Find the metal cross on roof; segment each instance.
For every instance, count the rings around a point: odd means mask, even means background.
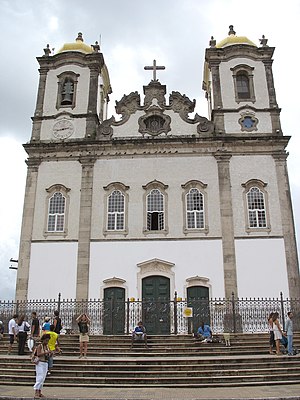
[[[156,75],[156,71],[159,70],[164,70],[165,68],[165,66],[157,66],[156,64],[156,60],[153,60],[153,65],[151,66],[145,66],[144,69],[147,70],[153,70],[153,81],[157,81]]]

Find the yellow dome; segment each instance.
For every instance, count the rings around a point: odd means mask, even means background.
[[[240,44],[244,44],[252,46],[257,47],[253,42],[246,37],[244,36],[236,36],[236,32],[233,30],[233,26],[231,24],[229,27],[230,31],[228,32],[228,36],[217,44],[216,45],[217,48],[221,48],[226,47],[231,45]]]
[[[75,42],[71,43],[67,43],[63,45],[63,47],[56,53],[60,53],[68,51],[74,51],[84,53],[86,54],[93,53],[93,50],[91,46],[85,44],[82,37],[82,33],[78,33],[78,37],[77,37]]]

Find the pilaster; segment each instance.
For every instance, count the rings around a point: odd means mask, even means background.
[[[33,226],[34,215],[36,196],[37,183],[39,166],[42,160],[38,159],[29,159],[27,161],[28,168],[27,169],[27,174],[25,194],[23,211],[23,215],[21,231],[18,265],[16,288],[16,292],[15,296],[16,300],[27,300],[28,292],[29,271],[30,265],[31,245]]]
[[[222,154],[221,152],[214,155],[217,161],[218,171],[219,190],[220,200],[221,227],[222,235],[223,261],[224,275],[225,297],[230,299],[233,292],[235,296],[238,296],[237,282],[235,249],[234,236],[233,211],[232,204],[231,182],[230,175],[230,164],[231,154]]]
[[[44,104],[45,92],[47,76],[49,69],[50,68],[45,67],[41,67],[39,70],[40,75],[39,82],[37,97],[36,107],[34,116],[33,121],[32,135],[32,139],[36,140],[40,140],[41,121],[40,119],[35,117],[41,117],[43,114],[43,108]]]
[[[80,203],[79,228],[78,239],[77,275],[76,290],[76,300],[88,299],[89,279],[90,253],[91,222],[92,212],[92,202],[93,182],[94,164],[96,160],[94,157],[82,157],[80,160],[82,167],[81,192]]]
[[[288,154],[284,152],[280,154],[273,155],[275,162],[278,189],[281,213],[283,235],[285,247],[289,292],[289,298],[300,298],[300,283],[299,264],[297,250],[296,239],[292,206],[289,183],[286,159]]]
[[[96,136],[97,116],[97,104],[98,88],[99,70],[98,66],[93,65],[89,67],[90,69],[90,76],[89,93],[88,106],[87,115],[88,113],[86,124],[86,136],[94,138]]]

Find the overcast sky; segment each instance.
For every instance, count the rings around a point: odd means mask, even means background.
[[[1,51],[0,74],[0,165],[1,171],[0,222],[0,270],[1,276],[0,299],[14,299],[16,271],[9,269],[11,257],[18,258],[18,251],[26,172],[26,154],[21,146],[31,138],[31,118],[34,112],[39,75],[36,57],[43,55],[43,48],[48,44],[57,51],[65,42],[73,42],[78,32],[82,32],[86,44],[93,44],[96,40],[101,41],[101,50],[108,68],[113,92],[110,103],[109,116],[114,113],[115,100],[120,100],[123,95],[135,91],[143,94],[143,85],[148,84],[152,74],[142,68],[146,65],[151,65],[154,58],[158,64],[166,66],[166,71],[158,71],[158,77],[161,83],[166,84],[168,92],[178,91],[197,101],[196,110],[198,114],[207,117],[207,107],[202,88],[202,80],[204,53],[212,35],[219,41],[227,36],[229,25],[233,24],[237,35],[246,36],[257,45],[263,33],[269,40],[268,44],[275,47],[273,70],[278,104],[282,108],[281,119],[283,134],[292,136],[288,149],[290,153],[288,160],[289,172],[297,231],[300,238],[300,182],[299,178],[300,158],[300,134],[298,126],[293,120],[299,120],[299,81],[292,77],[296,70],[300,7],[300,0],[254,0],[250,1],[236,0],[129,0],[125,1],[117,0],[0,0]]]

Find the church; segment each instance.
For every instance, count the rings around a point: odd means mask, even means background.
[[[137,299],[180,298],[229,298],[233,294],[239,298],[274,298],[282,292],[285,297],[300,298],[299,269],[286,159],[289,137],[282,132],[272,70],[274,47],[269,47],[265,36],[256,44],[244,36],[238,36],[231,25],[228,36],[219,43],[212,37],[203,57],[203,93],[208,103],[208,118],[194,113],[195,101],[171,88],[167,97],[167,87],[157,77],[161,68],[155,61],[149,67],[153,79],[143,87],[143,93],[132,92],[117,101],[115,110],[118,117],[109,115],[108,102],[112,89],[108,68],[98,43],[87,45],[80,32],[74,43],[65,43],[57,53],[52,54],[48,44],[43,55],[37,58],[39,65],[39,84],[30,140],[24,146],[27,153],[27,176],[20,244],[16,294],[16,300],[53,299],[60,293],[63,299]]]

